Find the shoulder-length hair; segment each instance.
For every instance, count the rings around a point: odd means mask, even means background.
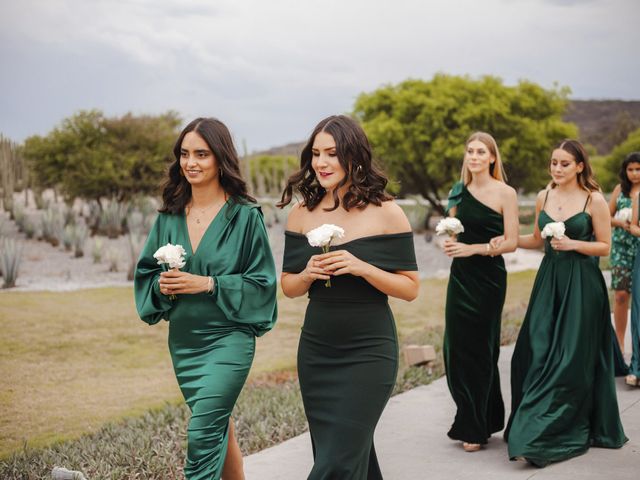
[[[640,164],[640,152],[631,152],[625,159],[622,163],[620,168],[619,175],[620,182],[621,188],[622,193],[627,197],[629,197],[631,193],[632,183],[629,179],[626,172],[628,166],[632,163],[636,163]]]
[[[312,167],[312,149],[315,138],[321,132],[325,132],[331,135],[335,141],[337,158],[346,175],[332,192],[334,203],[333,207],[324,210],[332,211],[338,208],[341,204],[347,212],[350,208],[365,208],[369,203],[380,206],[383,201],[387,201],[393,198],[384,191],[388,181],[384,173],[372,162],[372,151],[367,137],[361,126],[355,120],[343,115],[334,115],[324,119],[316,126],[301,153],[300,162],[300,169],[289,177],[280,202],[276,205],[281,208],[288,205],[292,200],[295,189],[303,196],[302,204],[310,211],[316,207],[327,192],[319,183]],[[341,200],[338,195],[338,190],[347,185],[347,191]]]
[[[220,171],[219,180],[220,184],[229,197],[234,201],[255,203],[255,199],[248,194],[246,184],[241,175],[239,160],[231,135],[227,127],[220,121],[214,118],[196,118],[185,127],[180,134],[173,148],[175,160],[168,168],[168,177],[163,186],[163,204],[159,211],[163,213],[177,214],[184,212],[185,208],[191,200],[191,186],[182,173],[180,163],[182,143],[186,133],[195,132],[201,136],[210,148],[215,158]]]
[[[577,164],[583,163],[583,170],[577,175],[577,181],[581,188],[589,192],[601,191],[601,189],[594,177],[592,168],[589,161],[589,157],[587,152],[583,145],[579,141],[572,139],[564,139],[555,146],[553,150],[561,149],[573,156]],[[555,188],[557,185],[552,180],[549,185],[551,188]]]
[[[466,149],[471,142],[476,140],[482,142],[488,149],[495,160],[490,166],[490,175],[494,178],[502,182],[506,182],[506,174],[504,170],[500,153],[496,141],[489,133],[478,131],[470,135],[465,144],[465,157],[466,155]],[[465,186],[471,182],[472,176],[464,160],[461,172],[461,180]]]

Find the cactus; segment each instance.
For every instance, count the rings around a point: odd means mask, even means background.
[[[93,243],[92,252],[93,263],[96,264],[101,262],[103,253],[103,242],[102,238],[98,237],[94,237]]]
[[[79,258],[84,256],[84,249],[88,235],[88,229],[85,223],[78,223],[75,227],[75,232],[73,244],[75,258]]]
[[[125,202],[120,203],[113,199],[107,203],[100,214],[99,225],[99,231],[111,238],[117,238],[123,231],[123,229],[129,208],[129,204]]]
[[[0,135],[0,176],[2,191],[3,209],[10,213],[10,218],[13,219],[13,208],[14,202],[13,195],[15,190],[16,170],[16,166],[18,165],[17,146],[8,139]]]
[[[23,250],[23,245],[15,240],[14,239],[4,238],[0,243],[0,269],[2,272],[4,281],[2,288],[10,288],[15,287],[21,262]]]

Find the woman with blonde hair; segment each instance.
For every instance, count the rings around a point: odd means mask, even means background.
[[[467,140],[460,182],[454,185],[449,197],[448,214],[461,220],[464,230],[457,238],[445,241],[444,252],[453,259],[448,285],[445,316],[444,356],[448,386],[457,407],[457,412],[448,436],[453,439],[462,441],[464,450],[470,452],[479,450],[492,434],[503,429],[504,423],[504,410],[497,364],[499,355],[501,314],[506,294],[506,269],[501,254],[515,250],[518,236],[518,217],[517,196],[515,190],[506,184],[500,155],[495,139],[487,133],[475,132]],[[490,239],[501,234],[505,239],[497,249],[490,246]]]
[[[545,255],[536,276],[528,308],[517,341],[511,364],[512,409],[505,435],[508,442],[509,457],[513,460],[525,460],[539,467],[585,453],[590,446],[619,448],[627,441],[620,421],[614,379],[613,342],[607,289],[600,269],[592,257],[607,256],[610,248],[611,226],[608,205],[593,176],[587,152],[577,140],[563,140],[552,152],[549,168],[552,179],[550,186],[538,194],[536,206],[536,221],[533,234],[518,237],[518,247],[533,249],[545,247]]]

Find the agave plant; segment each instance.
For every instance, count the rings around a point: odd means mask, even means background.
[[[74,254],[75,258],[79,258],[84,256],[84,249],[88,235],[88,229],[85,223],[78,223],[75,227],[73,246],[74,250]]]
[[[10,288],[15,287],[22,258],[23,248],[23,244],[19,243],[15,239],[4,238],[0,243],[0,265],[4,281],[2,288]]]
[[[99,231],[111,238],[117,238],[123,231],[127,215],[129,208],[129,204],[125,202],[118,202],[114,199],[107,203],[100,215],[99,226]]]
[[[129,266],[127,274],[127,280],[132,281],[134,277],[135,268],[139,257],[145,242],[145,236],[139,233],[132,232],[128,234],[128,240],[130,257]]]
[[[53,208],[49,208],[44,211],[41,219],[42,233],[43,239],[55,247],[59,245],[63,239],[64,233],[64,226],[63,219],[58,210]]]
[[[93,243],[92,252],[93,263],[96,264],[101,262],[103,253],[103,239],[99,237],[94,237]]]

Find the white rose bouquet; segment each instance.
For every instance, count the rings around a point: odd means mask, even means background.
[[[464,232],[464,227],[460,221],[460,220],[454,217],[447,217],[440,220],[436,226],[435,230],[437,235],[445,235],[453,236],[458,234]]]
[[[632,209],[627,207],[628,208],[623,208],[617,211],[614,217],[615,218],[624,222],[626,222],[630,223],[632,219]]]
[[[546,238],[551,237],[558,239],[563,239],[565,232],[565,226],[564,222],[551,222],[546,224],[543,229],[541,233],[542,238]]]
[[[338,226],[331,224],[324,224],[307,232],[306,236],[310,245],[314,247],[321,247],[324,254],[329,252],[330,245],[334,238],[338,238],[339,239],[344,237],[344,229]],[[330,279],[325,282],[325,287],[331,287]]]
[[[185,264],[186,250],[180,245],[173,245],[169,243],[168,244],[158,249],[153,255],[159,265],[167,264],[169,269],[177,269],[182,268]],[[177,297],[173,294],[169,296],[171,300],[175,300]]]

